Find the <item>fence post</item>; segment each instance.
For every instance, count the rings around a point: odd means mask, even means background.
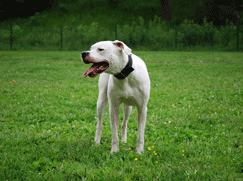
[[[115,27],[116,40],[118,40],[117,28],[117,24]]]
[[[13,31],[13,23],[11,23],[10,26],[10,50],[12,50],[12,46],[13,38],[12,39]]]
[[[63,29],[62,31],[63,27],[61,25],[60,32],[60,41],[61,47],[60,47],[62,51],[63,47]]]
[[[239,36],[240,24],[238,19],[237,26],[237,50],[239,51],[240,50],[239,45]]]
[[[175,47],[177,50],[177,42],[178,44],[177,37],[177,25],[175,25]]]

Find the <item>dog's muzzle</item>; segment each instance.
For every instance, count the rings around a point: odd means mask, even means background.
[[[83,50],[82,55],[83,62],[87,64],[91,62],[86,61],[85,58],[85,57],[89,56],[90,53],[86,51],[84,51]]]
[[[96,62],[91,56],[90,58],[90,53],[87,51],[82,52],[82,56],[81,54],[84,63],[87,64],[93,63],[93,65],[88,69],[84,72],[83,77],[86,78],[87,76],[92,77],[94,77],[100,74],[106,70],[109,66],[109,63],[106,61]]]

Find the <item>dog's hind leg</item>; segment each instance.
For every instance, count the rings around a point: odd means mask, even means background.
[[[146,121],[147,111],[147,107],[145,106],[141,107],[138,107],[138,131],[137,146],[137,153],[141,154],[142,150],[143,152],[144,146],[144,134]]]
[[[119,150],[119,144],[118,131],[119,115],[119,105],[121,104],[112,104],[110,101],[109,103],[109,108],[110,118],[112,133],[112,144],[111,153],[116,152],[120,151]]]
[[[132,106],[129,106],[125,104],[123,104],[123,108],[124,116],[122,126],[121,128],[122,142],[126,143],[127,141],[127,125],[128,119],[130,115],[132,110]]]
[[[100,144],[101,137],[102,131],[102,123],[103,115],[105,111],[108,99],[107,98],[107,91],[109,76],[111,75],[104,73],[103,72],[100,76],[98,85],[99,87],[99,94],[97,102],[97,109],[98,121],[96,129],[96,133],[95,140],[96,144]]]

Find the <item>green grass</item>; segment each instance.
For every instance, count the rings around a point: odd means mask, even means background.
[[[243,180],[243,174],[243,113],[243,53],[215,52],[133,52],[146,62],[151,81],[151,94],[149,103],[145,137],[145,150],[142,155],[135,154],[137,134],[137,112],[135,107],[128,123],[128,144],[120,143],[120,151],[114,154],[110,154],[111,144],[111,131],[108,111],[108,107],[104,117],[101,145],[96,145],[94,141],[96,124],[96,103],[98,95],[98,78],[92,78],[83,79],[82,74],[88,66],[82,63],[80,59],[80,52],[21,52],[0,51],[0,58],[0,154],[0,180]],[[121,108],[120,119],[123,117]],[[17,80],[13,84],[12,80]]]

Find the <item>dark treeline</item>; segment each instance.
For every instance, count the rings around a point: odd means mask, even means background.
[[[0,14],[1,22],[19,22],[26,23],[30,25],[39,25],[43,26],[56,25],[78,25],[83,24],[88,25],[94,22],[98,23],[103,26],[125,25],[131,23],[141,17],[147,22],[156,16],[168,21],[172,24],[179,24],[186,19],[191,20],[199,24],[203,24],[204,19],[218,26],[225,25],[226,20],[227,20],[236,24],[241,18],[243,10],[243,0],[229,0],[225,1],[219,0],[142,0],[135,0],[131,1],[125,0],[44,0],[40,1],[22,0],[13,0],[12,2],[8,1],[2,1],[0,8]]]

